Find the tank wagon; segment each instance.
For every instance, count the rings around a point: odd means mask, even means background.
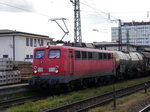
[[[118,77],[125,76],[129,76],[126,74],[133,72],[140,72],[145,71],[145,64],[148,65],[147,61],[144,61],[144,54],[136,52],[132,52],[126,53],[119,51],[111,51],[103,50],[88,48],[75,47],[67,46],[59,46],[53,45],[55,46],[38,47],[34,49],[33,71],[32,78],[29,82],[31,86],[40,88],[41,87],[47,87],[49,88],[58,86],[63,85],[68,85],[71,87],[79,85],[82,86],[86,86],[90,84],[92,84],[99,83],[103,81],[112,80],[113,75],[114,76]]]
[[[115,68],[116,66],[115,70],[116,68],[116,73],[121,75],[121,73],[125,75],[128,75],[128,73],[139,72],[145,71],[144,70],[144,69],[143,65],[145,64],[144,61],[144,55],[140,53],[136,52],[129,52],[127,53],[119,51],[114,51],[114,53],[113,53],[116,60],[116,64]]]

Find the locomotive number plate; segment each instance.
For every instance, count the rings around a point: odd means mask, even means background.
[[[48,73],[42,73],[42,75],[48,75]]]
[[[49,67],[49,72],[55,72],[55,67],[51,67],[50,69]]]
[[[39,67],[38,70],[38,72],[43,72],[43,68]]]

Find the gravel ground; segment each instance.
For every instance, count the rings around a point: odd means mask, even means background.
[[[126,111],[127,112],[138,112],[142,109],[149,105],[150,105],[150,99],[146,99],[148,100],[145,100],[138,104],[132,108]]]

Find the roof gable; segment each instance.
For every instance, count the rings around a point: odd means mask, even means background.
[[[24,32],[12,30],[0,30],[0,37],[4,36],[8,36],[13,35],[26,37],[39,38],[48,39],[52,40],[53,38],[48,37],[50,36],[36,34]]]

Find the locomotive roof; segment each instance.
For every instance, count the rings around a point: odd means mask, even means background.
[[[79,47],[65,46],[52,45],[50,46],[49,47],[49,48],[60,49],[71,49],[84,51],[88,51],[97,52],[97,51],[106,52],[113,53],[113,51],[105,50],[97,49],[93,48]],[[44,46],[42,47],[37,47],[34,49],[46,49],[46,47]]]

